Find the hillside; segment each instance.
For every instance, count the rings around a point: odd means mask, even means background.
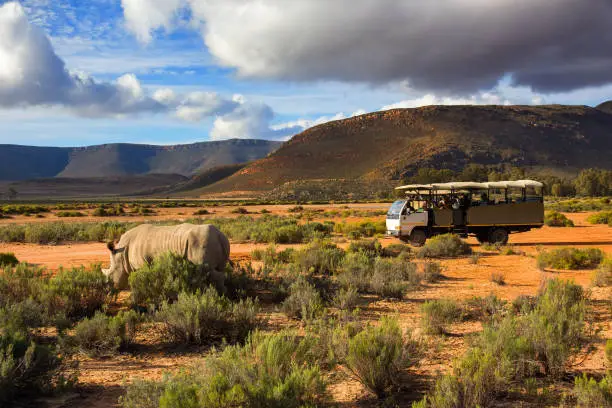
[[[249,165],[235,174],[205,189],[208,193],[257,191],[264,192],[298,180],[331,179],[398,180],[414,174],[419,167],[448,168],[458,171],[470,163],[489,165],[505,164],[555,173],[570,174],[587,167],[612,168],[612,114],[591,107],[551,105],[547,106],[431,106],[413,109],[400,109],[371,113],[314,127],[294,137],[272,154]]]
[[[0,145],[0,181],[13,181],[57,177],[68,178],[111,177],[152,174],[174,174],[189,176],[220,166],[244,163],[264,157],[279,147],[281,142],[258,140],[231,139],[233,140],[207,142],[182,145],[164,146],[129,144],[111,144],[74,148],[40,147],[12,145]]]

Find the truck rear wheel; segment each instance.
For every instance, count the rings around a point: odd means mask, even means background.
[[[493,228],[489,234],[489,242],[495,244],[499,244],[503,245],[507,244],[509,235],[507,230],[504,228]]]
[[[426,232],[421,229],[414,229],[411,233],[409,238],[409,242],[414,246],[416,247],[420,247],[424,245],[426,241],[427,237]]]

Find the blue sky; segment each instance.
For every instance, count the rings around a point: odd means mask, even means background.
[[[35,38],[26,40],[19,11],[6,11],[17,3],[0,0],[0,15],[4,10],[14,41],[23,41],[21,48],[33,51],[17,57],[10,40],[0,41],[0,57],[9,62],[7,79],[2,78],[2,62],[0,58],[0,143],[69,146],[117,142],[173,144],[237,137],[284,139],[308,127],[329,120],[392,107],[411,107],[439,103],[452,104],[471,103],[522,104],[555,103],[596,105],[611,98],[612,80],[594,69],[592,61],[608,64],[610,46],[606,55],[579,52],[579,43],[559,54],[568,59],[568,70],[559,70],[559,63],[540,49],[527,50],[533,58],[508,55],[516,47],[503,36],[504,22],[491,29],[501,33],[496,43],[473,46],[501,64],[483,63],[476,53],[465,52],[451,59],[457,46],[444,50],[450,40],[423,48],[419,30],[432,31],[415,23],[408,31],[388,27],[404,23],[394,18],[405,11],[409,17],[424,12],[441,33],[447,30],[472,30],[467,17],[465,27],[457,22],[463,16],[454,12],[456,21],[434,9],[403,9],[399,2],[380,0],[398,8],[393,15],[371,16],[372,1],[356,0],[352,12],[342,13],[345,23],[326,22],[321,13],[339,13],[335,5],[317,0],[283,3],[276,0],[229,0],[216,7],[202,0],[23,0],[20,4],[30,28],[48,38],[50,47]],[[525,41],[545,43],[550,56],[550,41],[558,28],[553,26],[526,36]],[[33,88],[43,78],[61,78],[69,89],[51,84],[42,91]],[[43,67],[15,80],[21,64]],[[60,63],[58,71],[39,72],[55,63],[49,52],[65,63],[65,73]],[[302,27],[311,12],[321,20]],[[571,10],[558,16],[559,22],[578,11]],[[370,26],[363,26],[363,15],[372,17]],[[160,89],[172,96],[161,100]],[[485,10],[495,16],[502,15],[498,10]],[[443,71],[445,66],[453,67],[453,73]],[[527,17],[510,15],[507,19]]]

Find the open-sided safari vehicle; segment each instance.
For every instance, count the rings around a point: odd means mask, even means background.
[[[464,237],[475,235],[480,243],[488,242],[503,244],[507,243],[509,234],[513,232],[523,232],[542,227],[544,221],[543,184],[532,180],[518,180],[520,181],[476,182],[455,182],[435,184],[408,185],[395,188],[406,192],[406,198],[393,203],[387,214],[386,224],[387,234],[395,236],[416,246],[422,246],[430,236],[452,232]]]

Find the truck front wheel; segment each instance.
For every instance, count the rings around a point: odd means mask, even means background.
[[[410,244],[416,247],[420,247],[424,245],[427,239],[427,236],[425,232],[421,229],[414,229],[411,233],[409,238]]]
[[[484,244],[489,242],[489,231],[485,231],[487,230],[483,231],[478,231],[480,232],[476,233],[476,237],[478,241],[480,244]]]
[[[493,228],[489,234],[489,242],[495,244],[499,244],[503,245],[507,244],[509,235],[507,230],[504,228]]]

